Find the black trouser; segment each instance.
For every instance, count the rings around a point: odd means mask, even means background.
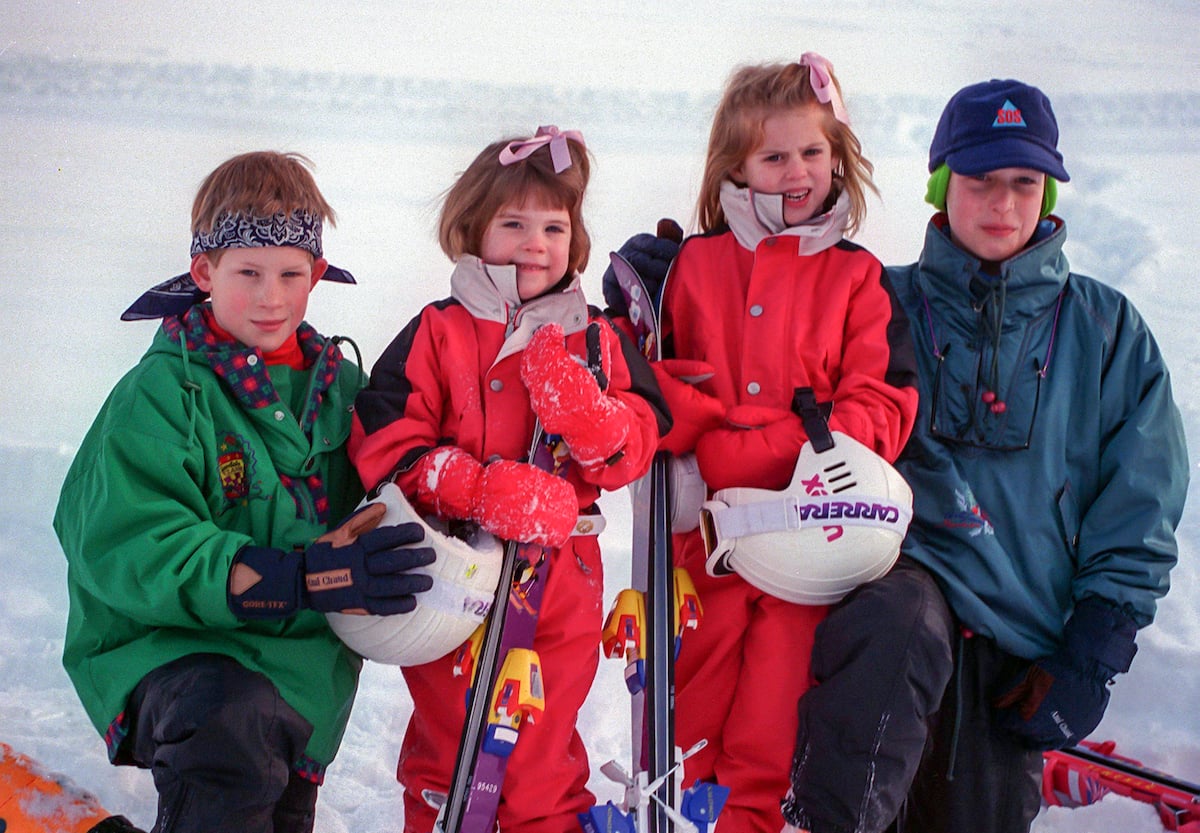
[[[953,833],[967,830],[977,833],[1027,833],[1041,805],[1042,752],[1028,749],[996,725],[996,711],[991,704],[1001,688],[1026,668],[1028,662],[1005,653],[990,639],[964,636],[959,632],[954,673],[941,706],[933,720],[928,751],[918,771],[908,800],[893,828],[893,833]]]
[[[1026,833],[1040,805],[1041,753],[1026,749],[996,726],[992,701],[1006,681],[1027,663],[1001,651],[991,639],[964,636],[931,576],[916,563],[903,557],[887,576],[859,588],[835,607],[816,634],[813,658],[814,687],[800,699],[800,721],[792,793],[785,802],[784,818],[815,833],[985,833]]]
[[[192,654],[147,673],[130,696],[131,731],[125,742],[135,764],[151,769],[158,794],[158,818],[151,833],[211,833],[236,830],[242,833],[312,833],[318,785],[299,777],[291,767],[301,757],[311,733],[311,725],[282,699],[274,685],[264,675],[249,670],[230,658],[214,654]]]
[[[955,628],[944,598],[931,576],[915,562],[902,557],[888,575],[860,587],[835,606],[816,634],[811,668],[816,683],[799,701],[799,727],[792,776],[792,790],[784,804],[785,819],[814,833],[879,833],[894,819],[905,799],[928,736],[928,721],[939,705],[952,665],[951,639]]]

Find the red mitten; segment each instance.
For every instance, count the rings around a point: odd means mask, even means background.
[[[574,487],[566,480],[527,463],[505,460],[499,460],[487,466],[481,480],[479,509],[474,518],[483,528],[504,539],[535,543],[553,547],[560,547],[569,539],[578,518],[579,503]]]
[[[441,518],[468,520],[473,519],[479,503],[479,484],[485,467],[465,450],[452,446],[444,446],[435,449],[422,456],[417,464],[416,496],[419,504],[430,508]]]
[[[527,463],[499,460],[485,467],[465,450],[455,447],[442,447],[429,452],[418,462],[417,497],[420,504],[430,507],[441,517],[472,520],[491,533],[505,539],[557,547],[566,542],[574,528],[578,514],[578,500],[573,486],[565,480]]]
[[[660,441],[659,447],[677,456],[693,451],[700,437],[705,433],[719,427],[722,423],[725,413],[724,404],[717,398],[701,392],[695,385],[711,377],[715,371],[709,363],[697,360],[677,359],[666,359],[651,363],[652,370],[670,410],[674,426]]]
[[[528,390],[533,410],[547,431],[562,436],[575,460],[584,466],[595,466],[613,458],[623,447],[635,417],[627,405],[606,395],[581,359],[567,350],[562,326],[548,323],[534,333],[522,356],[521,377]],[[600,338],[601,367],[607,369],[610,365],[608,341]]]
[[[781,489],[791,482],[799,453],[807,437],[800,418],[788,409],[743,405],[732,408],[726,416],[724,426],[703,435],[696,446],[697,461],[705,481],[713,491],[734,486]]]

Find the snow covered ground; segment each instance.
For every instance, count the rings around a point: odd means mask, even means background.
[[[61,667],[65,565],[49,525],[58,489],[74,450],[110,387],[146,348],[154,325],[119,323],[118,314],[143,288],[186,268],[190,201],[202,176],[231,154],[261,147],[303,151],[316,162],[318,180],[341,220],[325,239],[329,259],[358,275],[359,287],[322,285],[308,316],[323,332],[353,335],[368,365],[423,302],[447,295],[449,268],[432,234],[439,195],[485,142],[547,122],[583,130],[597,161],[586,214],[597,249],[584,279],[595,301],[606,251],[665,214],[690,219],[714,95],[733,64],[821,51],[834,61],[884,198],[872,203],[861,241],[890,264],[915,258],[929,211],[923,204],[925,151],[941,104],[961,85],[991,77],[1018,77],[1043,87],[1056,103],[1071,182],[1062,187],[1059,212],[1068,222],[1073,268],[1106,279],[1127,293],[1151,323],[1170,364],[1193,451],[1200,446],[1200,358],[1195,189],[1200,177],[1200,7],[1192,0],[1131,4],[1110,0],[1083,4],[914,0],[886,13],[865,0],[809,11],[806,4],[673,3],[611,2],[594,12],[567,3],[385,3],[263,2],[244,15],[212,0],[153,14],[152,4],[51,2],[5,9],[0,36],[0,329],[14,337],[0,392],[0,685],[0,739],[94,791],[109,806],[148,828],[155,813],[149,774],[110,767]],[[1192,780],[1200,780],[1200,509],[1193,485],[1173,586],[1095,737],[1117,739],[1121,752]],[[317,829],[330,833],[399,830],[402,812],[393,768],[410,704],[397,670],[368,665],[345,742],[322,792]],[[620,664],[605,663],[580,721],[594,764],[628,755]],[[1034,826],[1037,833],[1147,833],[1161,829],[1150,808],[1112,796],[1090,809],[1045,811]],[[605,497],[608,594],[616,593],[629,569],[628,500],[620,493]],[[591,784],[602,801],[619,796],[598,773]]]

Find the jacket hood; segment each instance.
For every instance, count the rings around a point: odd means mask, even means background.
[[[567,335],[587,328],[588,310],[578,273],[565,278],[565,284],[529,301],[522,302],[517,291],[516,267],[511,265],[501,266],[486,264],[476,256],[464,255],[457,262],[451,277],[451,295],[476,318],[502,324],[506,327],[506,340],[495,362],[524,349],[535,330],[545,323],[560,323]]]
[[[720,200],[729,227],[742,247],[753,252],[763,240],[772,236],[789,236],[797,238],[800,255],[815,254],[837,244],[843,237],[848,221],[851,206],[849,196],[843,191],[831,209],[796,226],[786,227],[783,217],[783,196],[778,194],[761,194],[727,180],[721,185]]]
[[[184,381],[190,396],[194,396],[195,386],[193,378],[192,363],[209,368],[226,383],[230,392],[246,408],[251,410],[263,407],[279,399],[261,351],[231,340],[217,338],[209,323],[210,304],[206,302],[190,307],[183,315],[165,317],[147,354],[170,353],[182,359]],[[339,375],[342,357],[338,338],[325,338],[306,322],[302,322],[296,333],[299,346],[309,370],[310,380],[307,401],[303,411],[297,417],[305,433],[310,433],[323,395],[335,382]]]
[[[1000,265],[999,275],[984,273],[982,261],[965,251],[952,241],[946,215],[940,212],[932,218],[927,226],[924,245],[918,264],[917,279],[918,287],[931,306],[957,306],[965,302],[979,309],[990,296],[1002,291],[1006,314],[1020,316],[1036,315],[1059,295],[1068,280],[1069,264],[1062,250],[1066,237],[1066,226],[1059,218],[1045,219],[1035,238],[1040,238]]]

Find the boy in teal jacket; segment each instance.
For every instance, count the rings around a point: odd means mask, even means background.
[[[147,354],[114,388],[83,442],[63,487],[53,524],[68,559],[69,612],[63,662],[114,763],[152,768],[159,799],[157,830],[311,831],[318,786],[345,730],[362,662],[327,628],[325,611],[395,614],[409,611],[432,579],[408,571],[434,561],[417,524],[374,528],[362,514],[338,526],[363,495],[345,454],[354,397],[365,381],[359,368],[342,357],[338,338],[326,339],[303,320],[310,291],[321,278],[354,282],[322,257],[321,229],[334,215],[299,155],[256,151],[223,162],[203,183],[193,206],[191,272],[153,288],[128,310],[124,318],[164,318]]]
[[[800,701],[801,725],[785,819],[811,833],[890,830],[899,833],[1026,833],[1040,806],[1042,751],[1074,744],[1097,728],[1109,701],[1108,684],[1132,665],[1137,632],[1151,622],[1177,559],[1176,531],[1185,501],[1189,466],[1180,414],[1173,400],[1167,367],[1146,322],[1120,291],[1070,270],[1063,248],[1067,223],[1053,213],[1058,182],[1068,181],[1051,104],[1041,90],[1014,80],[994,80],[962,88],[946,105],[930,148],[928,200],[939,210],[928,224],[919,261],[887,270],[912,330],[918,363],[920,406],[914,433],[896,465],[914,492],[914,515],[899,563],[888,576],[859,588],[835,608],[818,633],[812,666],[818,682]]]

